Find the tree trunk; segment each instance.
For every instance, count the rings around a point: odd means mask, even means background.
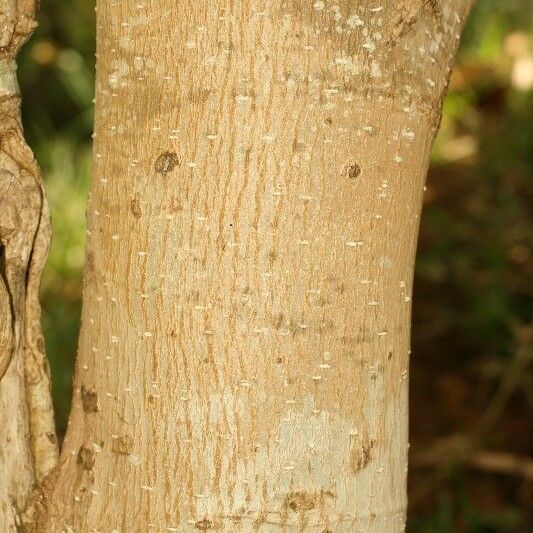
[[[404,530],[406,504],[408,363],[412,277],[424,179],[453,57],[471,1],[460,0],[324,0],[224,0],[185,2],[124,0],[99,2],[94,176],[88,208],[88,233],[82,321],[72,412],[59,464],[36,497],[26,526],[37,531],[218,531],[387,532]]]
[[[20,96],[16,79],[14,58],[19,47],[34,27],[34,0],[2,0],[0,11],[0,532],[13,531],[21,522],[21,517],[35,482],[41,481],[56,463],[58,453],[50,391],[49,367],[44,352],[44,342],[41,331],[38,293],[41,274],[48,251],[50,236],[49,211],[43,191],[40,172],[31,152],[24,141],[20,119]]]

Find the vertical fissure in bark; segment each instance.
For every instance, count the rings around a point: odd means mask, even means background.
[[[3,244],[0,244],[0,296],[1,313],[0,318],[2,325],[0,329],[0,379],[3,377],[11,359],[13,349],[12,340],[14,336],[13,326],[14,308],[13,297],[10,291],[6,275],[5,250]]]

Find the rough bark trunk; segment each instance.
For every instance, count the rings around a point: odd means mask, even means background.
[[[49,212],[44,194],[39,170],[32,153],[24,141],[20,119],[20,97],[15,72],[16,67],[14,58],[19,47],[33,29],[35,4],[34,0],[4,0],[0,9],[0,531],[11,531],[19,524],[35,481],[41,481],[56,463],[58,453],[50,391],[49,369],[44,352],[44,343],[41,331],[38,293],[41,274],[48,250],[50,238]]]
[[[72,413],[59,465],[38,496],[27,526],[40,531],[247,531],[386,532],[404,529],[406,503],[408,359],[412,277],[422,193],[431,144],[458,39],[471,2],[460,0],[351,1],[220,0],[189,2],[123,0],[99,2],[94,177],[88,208],[88,233],[83,312]]]

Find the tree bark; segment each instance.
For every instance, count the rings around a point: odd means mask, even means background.
[[[18,49],[34,28],[35,1],[31,0],[4,0],[0,12],[0,472],[0,531],[12,531],[18,526],[35,482],[43,479],[57,462],[58,450],[55,433],[48,364],[44,352],[44,342],[41,331],[38,295],[41,273],[48,251],[50,236],[49,212],[38,167],[29,148],[24,141],[20,119],[20,96],[15,73],[16,67],[14,58]]]
[[[408,362],[412,277],[424,179],[452,61],[471,2],[460,0],[351,1],[220,0],[189,2],[123,0],[98,2],[96,112],[93,183],[88,206],[88,233],[82,321],[72,412],[59,464],[36,498],[26,527],[39,531],[218,531],[387,532],[404,530],[406,505]]]

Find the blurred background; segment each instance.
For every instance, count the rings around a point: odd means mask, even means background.
[[[533,532],[533,445],[532,302],[533,272],[531,243],[533,228],[531,223],[533,162],[533,72],[532,5],[530,0],[479,0],[466,30],[444,108],[441,130],[435,142],[424,205],[415,280],[411,380],[411,449],[409,486],[410,500],[408,532]],[[51,362],[58,429],[64,435],[71,398],[71,384],[79,324],[85,233],[85,207],[90,175],[95,38],[94,2],[90,0],[46,0],[41,3],[38,29],[19,55],[19,77],[23,98],[23,119],[27,137],[42,168],[53,213],[54,241],[42,285],[43,316],[47,350]]]

